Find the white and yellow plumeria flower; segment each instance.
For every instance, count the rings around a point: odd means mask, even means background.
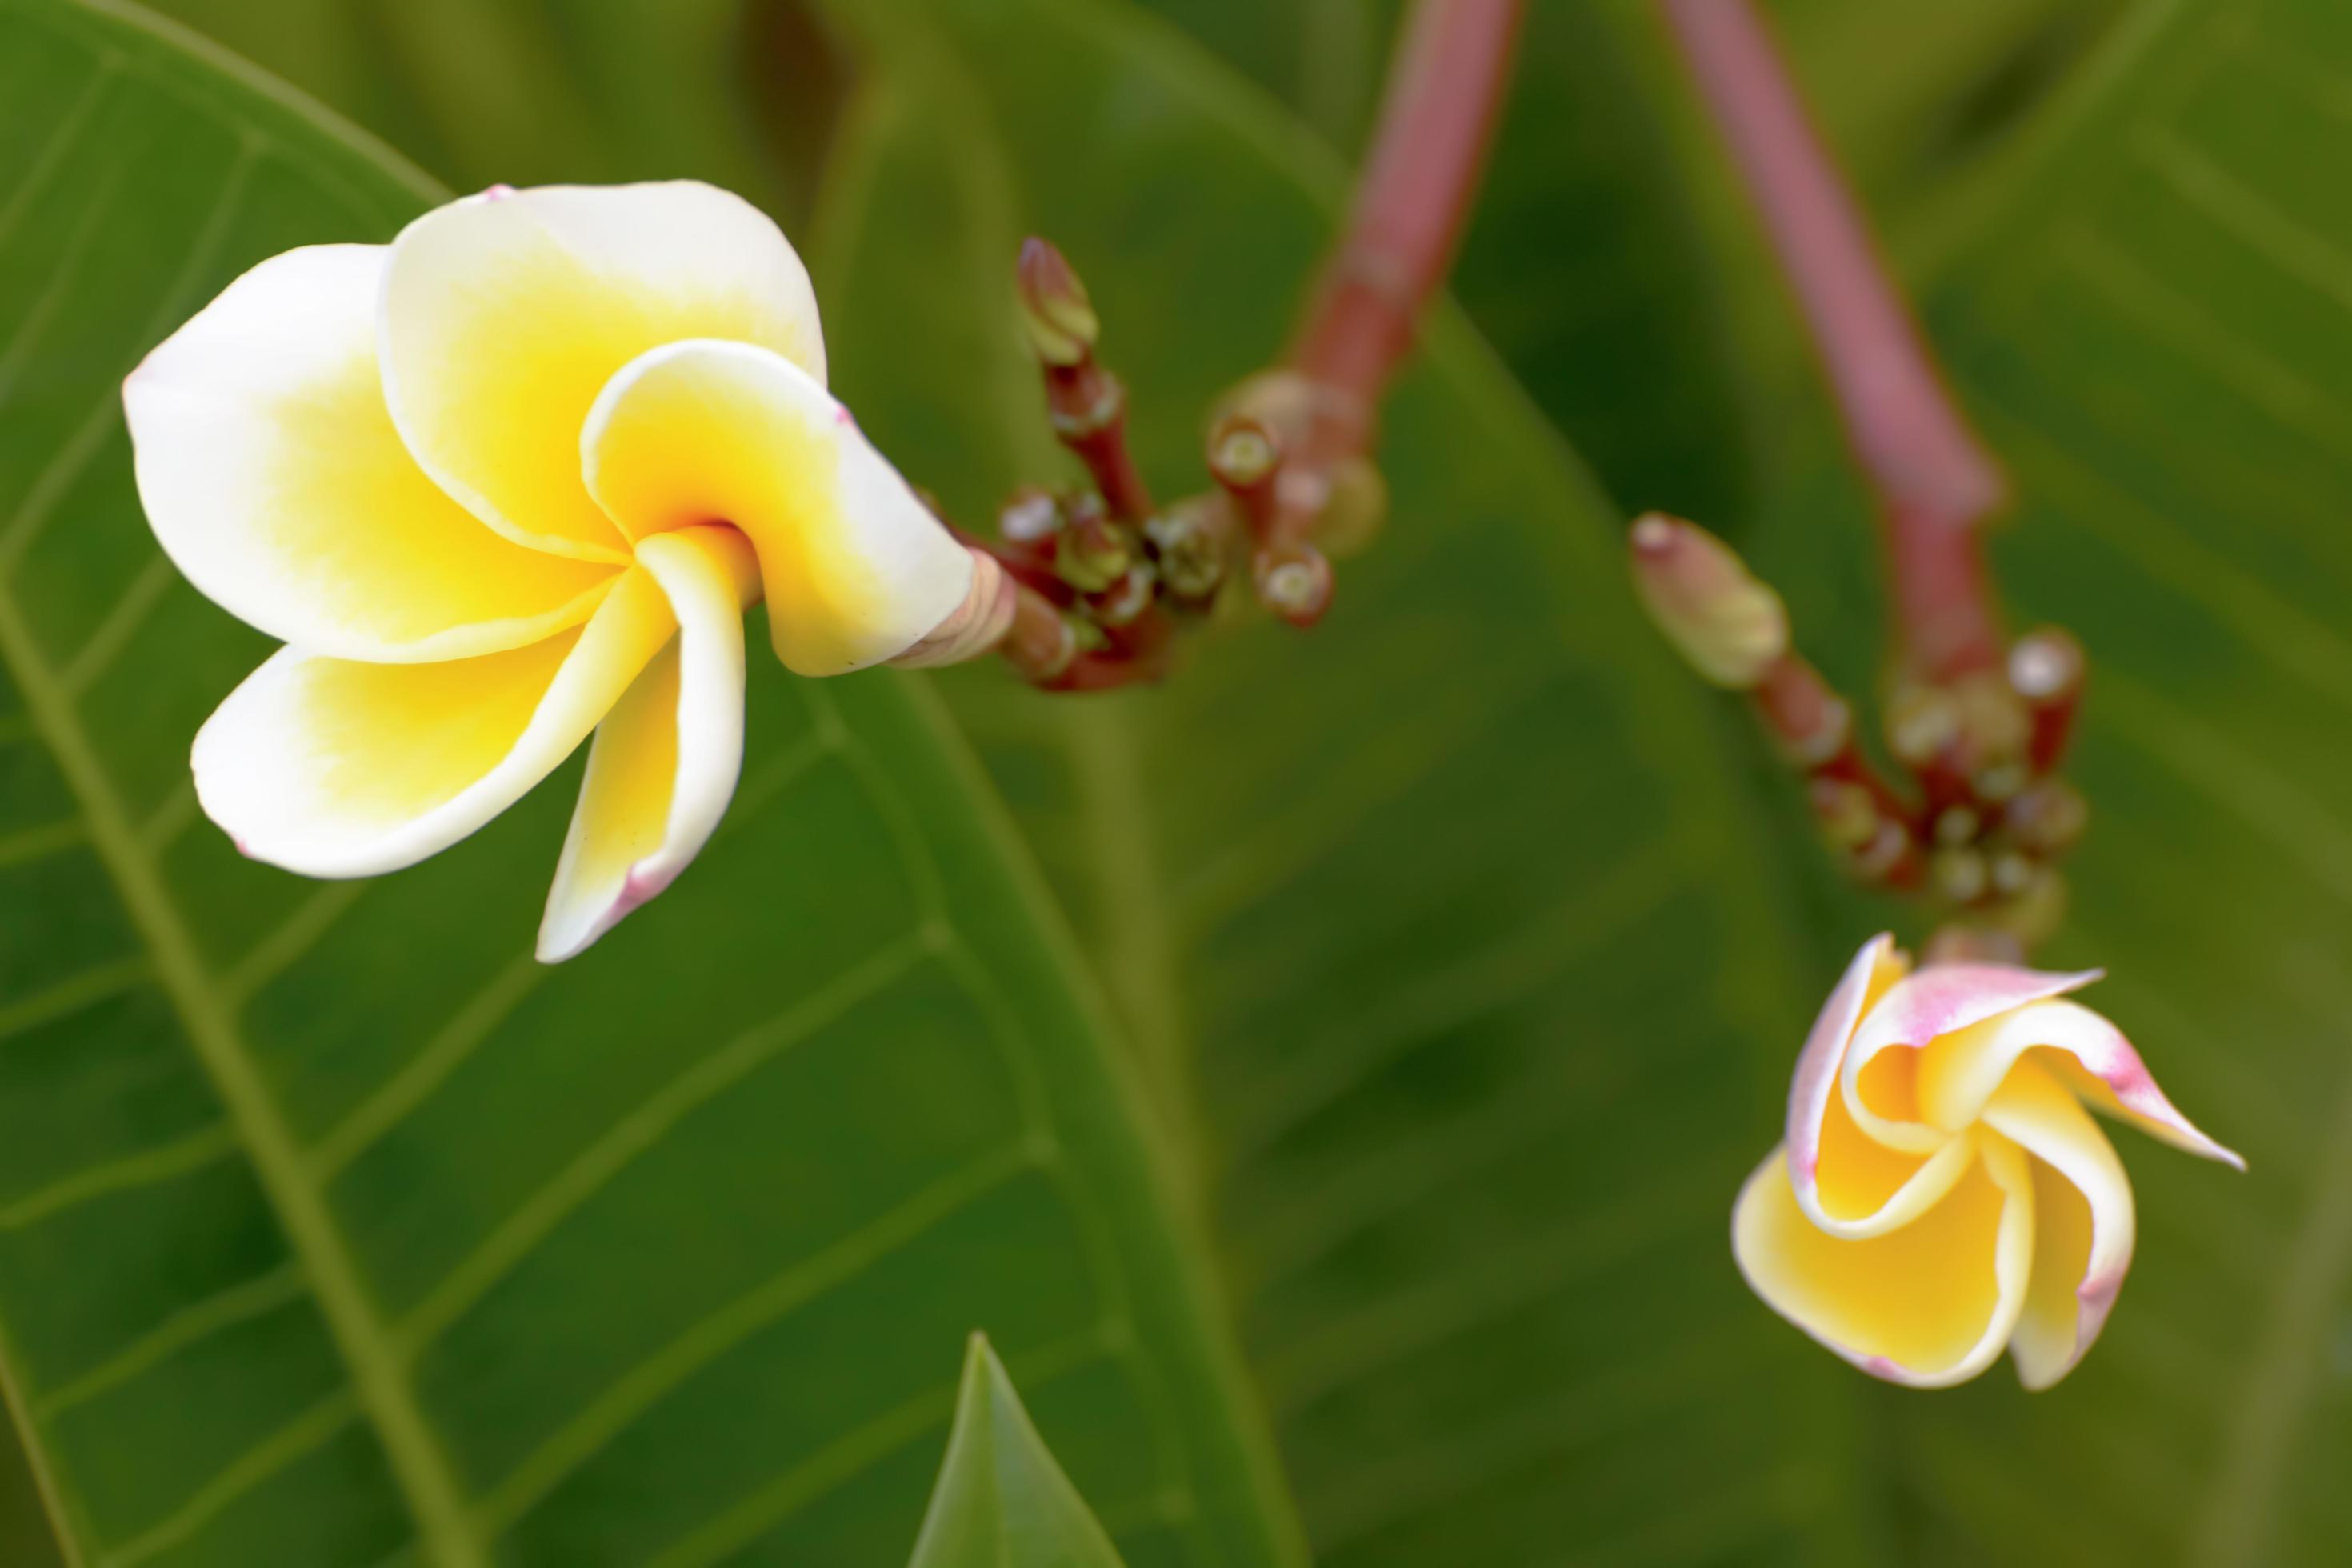
[[[163,548],[201,592],[286,645],[231,695],[196,737],[193,763],[202,806],[251,857],[314,877],[363,877],[415,863],[481,827],[596,734],[539,941],[543,960],[572,956],[674,879],[712,833],[736,784],[743,747],[743,609],[765,596],[778,657],[800,675],[834,675],[920,652],[979,589],[973,556],[936,521],[827,392],[818,311],[804,268],[775,225],[738,197],[697,183],[494,191],[425,215],[390,243],[298,248],[252,268],[147,358],[123,392],[142,502]]]
[[[1743,1274],[1769,1305],[1843,1357],[1881,1378],[1916,1387],[1948,1386],[1977,1375],[2008,1348],[2029,1389],[2054,1384],[2087,1352],[2114,1303],[2134,1250],[2134,1198],[2121,1163],[2085,1105],[2123,1120],[2180,1149],[2243,1168],[2243,1161],[2198,1131],[2168,1102],[2126,1037],[2101,1016],[2063,998],[2098,973],[2052,974],[2000,964],[1936,964],[1913,973],[1907,959],[1883,935],[1864,947],[1821,1012],[1799,1060],[1789,1100],[1786,1141],[1747,1182],[1734,1208],[1733,1249]]]

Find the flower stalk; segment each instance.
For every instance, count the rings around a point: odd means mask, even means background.
[[[1948,923],[1930,951],[2015,960],[2054,928],[2065,902],[2056,862],[2078,838],[2085,816],[2081,796],[2058,775],[2078,710],[2086,668],[2079,644],[2055,627],[2008,641],[1979,535],[2010,497],[2006,477],[1956,404],[1878,250],[1861,209],[1830,159],[1777,49],[1748,0],[1665,0],[1668,24],[1792,288],[1831,389],[1851,453],[1877,501],[1893,615],[1895,682],[1881,714],[1887,751],[1909,776],[1900,788],[1882,778],[1853,741],[1851,705],[1796,654],[1782,651],[1746,682],[1766,727],[1806,779],[1811,805],[1835,855],[1862,880],[1914,893],[1938,907]],[[1647,593],[1654,614],[1700,672],[1724,685],[1670,605]],[[1718,638],[1738,623],[1741,602],[1723,582],[1708,584]],[[1632,540],[1637,582],[1659,577],[1668,565],[1643,547],[1645,519]]]
[[[1979,542],[1979,526],[2006,504],[2009,488],[2001,470],[1952,400],[1916,321],[1889,275],[1860,207],[1832,162],[1777,49],[1748,0],[1668,0],[1664,10],[1697,89],[1726,142],[1798,300],[1832,390],[1850,447],[1878,498],[1906,665],[1923,679],[1937,682],[1998,667],[2001,658],[1999,621]]]
[[[1023,679],[1052,690],[1100,690],[1162,677],[1181,623],[1200,618],[1233,584],[1244,584],[1265,610],[1295,626],[1312,626],[1332,605],[1334,556],[1361,546],[1379,530],[1387,489],[1371,460],[1377,408],[1456,251],[1507,80],[1524,0],[1419,0],[1405,29],[1350,220],[1328,263],[1286,363],[1245,383],[1213,415],[1205,455],[1211,489],[1157,504],[1128,445],[1129,394],[1099,359],[1103,323],[1082,280],[1063,253],[1041,237],[1025,242],[1015,270],[1023,329],[1044,381],[1047,416],[1057,437],[1085,466],[1089,489],[1063,494],[1024,489],[1000,514],[1000,538],[961,537],[1003,566],[1015,600],[1000,650]]]
[[[1017,267],[1018,285],[1030,346],[1045,374],[1052,427],[1059,439],[1084,462],[1112,516],[1139,524],[1152,512],[1150,495],[1126,442],[1127,398],[1123,384],[1097,363],[1095,355],[1100,323],[1083,284],[1062,253],[1048,242],[1034,236],[1024,243]]]

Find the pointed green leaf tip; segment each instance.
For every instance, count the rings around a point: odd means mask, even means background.
[[[984,1335],[975,1332],[969,1342],[953,1431],[908,1568],[1123,1568],[1111,1542],[1040,1437]]]

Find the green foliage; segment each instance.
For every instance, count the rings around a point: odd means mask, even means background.
[[[346,138],[64,0],[0,0],[0,514],[31,518],[0,596],[0,1332],[79,1548],[93,1561],[193,1518],[159,1563],[373,1563],[407,1535],[422,1453],[508,1562],[892,1560],[905,1546],[950,1407],[949,1346],[985,1326],[1129,1563],[1297,1561],[1258,1405],[1322,1563],[2334,1563],[2350,1539],[2352,1275],[2347,642],[2352,211],[2338,187],[2352,25],[2331,0],[1996,0],[1947,6],[1786,0],[1772,6],[2021,498],[1998,554],[2020,608],[2075,626],[2095,659],[2080,773],[2096,811],[2059,962],[2107,964],[2099,992],[2184,1107],[2253,1158],[2244,1180],[2130,1142],[2140,1258],[2101,1347],[2059,1391],[1901,1395],[1867,1384],[1770,1318],[1737,1283],[1722,1237],[1733,1186],[1769,1143],[1796,1036],[1835,965],[1886,914],[1824,885],[1789,786],[1637,623],[1616,558],[1612,494],[1686,506],[1752,540],[1813,647],[1857,689],[1874,679],[1875,569],[1864,507],[1743,216],[1641,5],[1542,5],[1463,290],[1498,353],[1448,311],[1388,414],[1396,520],[1315,634],[1220,626],[1167,689],[1094,702],[1039,699],[980,668],[940,683],[1016,820],[1008,825],[920,683],[881,676],[814,687],[760,670],[748,784],[719,852],[583,963],[548,978],[519,961],[560,830],[561,786],[462,850],[357,897],[241,865],[187,812],[185,738],[260,649],[161,569],[136,518],[110,386],[142,346],[247,259],[311,236],[380,235],[423,194]],[[1038,227],[1086,272],[1156,481],[1197,484],[1200,412],[1283,342],[1361,138],[1393,5],[1353,1],[875,0],[802,5],[173,0],[459,182],[695,173],[753,191],[791,217],[821,277],[839,385],[888,452],[975,523],[1012,482],[1059,473],[1009,315],[1013,246]],[[911,928],[957,938],[853,1003],[861,962]],[[1058,1153],[946,1214],[959,1196],[1044,1133]],[[93,47],[127,60],[80,115]]]
[[[0,1363],[47,1470],[76,1560],[121,1563],[870,1561],[903,1551],[953,1398],[953,1350],[977,1322],[994,1333],[1138,1561],[1291,1561],[1286,1522],[1128,1083],[1057,918],[923,687],[883,677],[814,684],[760,670],[745,776],[724,837],[651,921],[557,972],[532,965],[528,942],[567,810],[562,786],[431,867],[373,885],[316,885],[243,862],[192,811],[184,755],[194,727],[264,647],[167,568],[138,514],[114,388],[145,347],[251,260],[307,239],[383,236],[433,193],[379,153],[131,13],[42,0],[0,3],[0,154],[11,174],[0,230],[0,513],[6,515],[0,845]]]
[[[1042,1440],[985,1335],[974,1334],[968,1351],[954,1422],[945,1458],[908,1568],[1121,1568],[1117,1550]]]

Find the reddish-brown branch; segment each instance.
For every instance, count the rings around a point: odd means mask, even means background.
[[[1059,252],[1040,238],[1024,245],[1018,270],[1024,324],[1043,373],[1056,435],[1086,462],[1115,531],[1078,514],[1061,521],[1051,570],[1078,594],[1075,601],[1045,580],[1042,540],[989,548],[1021,584],[1013,625],[1003,648],[1024,677],[1055,690],[1101,689],[1160,677],[1174,622],[1157,598],[1129,616],[1131,590],[1165,588],[1178,608],[1201,608],[1224,576],[1227,531],[1241,523],[1254,535],[1250,578],[1261,601],[1296,625],[1312,625],[1331,600],[1330,562],[1308,535],[1340,492],[1373,443],[1375,409],[1391,374],[1412,347],[1420,314],[1443,281],[1461,237],[1501,101],[1525,0],[1417,0],[1396,58],[1349,225],[1324,271],[1285,372],[1261,379],[1292,394],[1279,434],[1244,415],[1221,424],[1210,462],[1231,518],[1182,503],[1159,513],[1125,444],[1126,395],[1094,358],[1101,327],[1082,283]],[[1108,563],[1113,545],[1140,542],[1155,555],[1125,574]],[[1085,616],[1102,646],[1078,649],[1068,616]]]
[[[1419,0],[1398,49],[1348,230],[1327,266],[1291,356],[1296,369],[1331,395],[1337,413],[1328,448],[1306,455],[1321,465],[1364,450],[1370,442],[1373,412],[1391,374],[1412,347],[1421,312],[1445,278],[1467,217],[1502,101],[1523,8],[1521,0]]]
[[[1153,512],[1151,498],[1126,440],[1126,395],[1121,384],[1090,357],[1076,366],[1045,366],[1050,414],[1057,435],[1086,466],[1114,518],[1139,524]]]
[[[2027,758],[2033,772],[2044,775],[2056,770],[2067,749],[2079,709],[2085,673],[2084,655],[2074,638],[2061,628],[2045,626],[2026,634],[2010,648],[2009,684],[2023,700],[2032,721]]]
[[[1906,887],[1917,879],[1921,865],[1916,810],[1881,774],[1856,743],[1852,710],[1809,662],[1794,653],[1784,653],[1768,668],[1749,696],[1759,719],[1790,762],[1807,775],[1812,804],[1834,843],[1870,880]]]
[[[1013,618],[998,649],[1009,665],[1026,680],[1042,687],[1060,679],[1070,668],[1077,654],[1074,630],[1055,604],[1036,590],[1017,585]]]
[[[1976,535],[1978,524],[2006,500],[2005,478],[1951,400],[1916,323],[1891,280],[1864,216],[1814,130],[1772,39],[1747,0],[1666,0],[1665,9],[1683,53],[1730,150],[1797,295],[1834,391],[1849,442],[1880,499],[1888,540],[1889,569],[1907,658],[1916,671],[1934,681],[1999,666],[1999,623]]]
[[[1099,322],[1081,280],[1056,247],[1034,236],[1024,244],[1016,268],[1025,326],[1045,378],[1052,425],[1058,437],[1086,464],[1113,517],[1139,525],[1153,511],[1150,497],[1126,442],[1127,399],[1123,385],[1096,361]]]

